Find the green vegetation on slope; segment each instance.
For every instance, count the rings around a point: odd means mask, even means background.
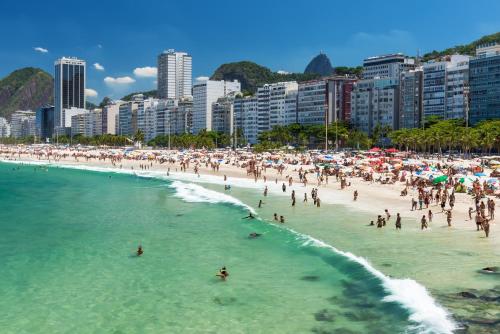
[[[458,54],[474,56],[475,52],[477,46],[482,44],[494,42],[500,42],[500,32],[496,32],[498,33],[484,36],[477,40],[465,45],[458,45],[454,47],[446,49],[442,51],[437,51],[435,50],[431,52],[424,55],[421,60],[424,62],[434,59],[442,57],[448,55]]]
[[[231,63],[221,65],[214,73],[211,77],[212,80],[225,80],[229,81],[238,80],[241,84],[241,89],[248,92],[255,93],[258,87],[267,83],[271,83],[296,80],[298,82],[316,79],[321,76],[317,74],[305,74],[297,73],[281,74],[276,72],[272,72],[269,68],[261,66],[255,63],[248,61],[243,61],[239,62]]]
[[[0,117],[10,118],[11,113],[17,110],[35,110],[45,104],[53,104],[53,80],[50,74],[38,68],[28,67],[14,71],[6,77],[0,80]]]

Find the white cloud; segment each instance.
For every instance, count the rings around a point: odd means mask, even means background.
[[[34,47],[33,49],[38,52],[43,53],[48,53],[48,49],[40,47]]]
[[[135,82],[135,79],[132,78],[128,76],[122,77],[116,77],[116,78],[107,76],[109,77],[107,77],[104,78],[104,82],[108,85],[122,85],[131,84]]]
[[[95,90],[90,88],[86,88],[85,91],[85,95],[88,97],[96,97],[98,96],[98,92]]]
[[[200,82],[204,81],[208,81],[209,79],[209,77],[205,76],[199,76],[201,77],[197,77],[195,80]]]
[[[104,67],[100,64],[98,63],[94,63],[93,65],[96,70],[100,71],[104,71]]]
[[[145,66],[147,67],[135,68],[133,72],[135,76],[140,77],[156,77],[157,75],[157,68],[155,67]]]

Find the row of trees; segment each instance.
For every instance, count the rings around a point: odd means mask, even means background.
[[[204,130],[195,135],[186,133],[178,135],[161,135],[156,137],[148,142],[148,146],[167,148],[165,147],[178,148],[205,148],[210,149],[227,147],[232,145],[232,138],[227,134]],[[237,141],[238,145],[242,146],[246,144],[241,132],[239,130]]]
[[[358,148],[367,148],[371,147],[373,141],[366,134],[354,129],[350,129],[348,124],[343,122],[337,122],[329,125],[327,130],[324,125],[309,125],[293,124],[285,126],[276,126],[269,131],[262,132],[258,137],[259,143],[254,147],[258,151],[262,151],[291,145],[300,149],[315,148],[325,148],[326,135],[328,137],[329,147],[332,148],[336,140],[339,148],[345,147]]]
[[[424,128],[404,129],[389,132],[388,136],[393,144],[397,146],[401,149],[432,153],[443,153],[444,150],[449,151],[456,150],[468,155],[473,151],[485,153],[489,153],[494,149],[500,152],[500,120],[483,121],[472,127],[466,127],[463,120],[444,120],[435,122],[433,121],[427,122]]]

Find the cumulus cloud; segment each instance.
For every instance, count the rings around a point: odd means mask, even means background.
[[[48,53],[48,49],[40,47],[34,47],[33,49],[38,52],[43,53]]]
[[[104,78],[104,82],[108,85],[122,85],[131,84],[135,82],[135,79],[132,78],[128,76],[122,77],[116,77],[116,78],[107,76],[109,77],[107,77]]]
[[[88,97],[96,97],[98,96],[98,92],[95,90],[90,88],[86,88],[85,91],[85,95]]]
[[[133,72],[135,76],[140,77],[156,77],[157,75],[157,68],[155,67],[146,66],[146,67],[135,68]]]
[[[94,63],[93,65],[96,70],[100,71],[104,71],[104,67],[100,64],[98,63]]]

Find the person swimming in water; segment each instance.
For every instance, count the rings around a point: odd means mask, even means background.
[[[250,233],[248,237],[251,238],[251,239],[260,237],[262,234],[254,232]]]
[[[277,221],[279,220],[278,217],[277,213],[274,213],[274,220]]]
[[[285,219],[283,215],[281,215],[279,221],[280,223],[284,224],[285,223]]]
[[[225,281],[226,279],[229,275],[229,274],[225,266],[223,266],[219,271],[219,273],[215,275],[221,278],[221,279]]]
[[[252,214],[253,213],[249,211],[249,215],[245,217],[241,218],[244,219],[253,219],[256,217]]]
[[[143,253],[144,252],[142,247],[140,244],[137,251],[137,256],[141,256]]]

